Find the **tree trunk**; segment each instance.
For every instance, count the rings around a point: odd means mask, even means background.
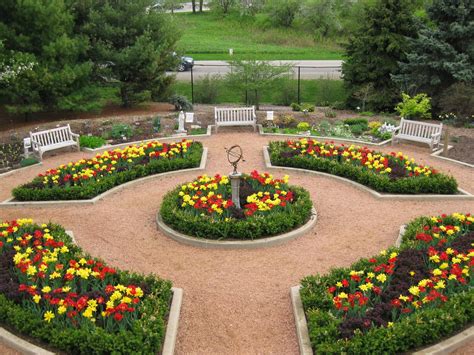
[[[122,106],[125,108],[129,108],[130,106],[130,104],[128,92],[127,88],[125,86],[121,86],[120,90],[121,96]]]
[[[192,0],[192,11],[195,15],[196,11],[196,0]]]
[[[199,12],[203,12],[203,1],[205,0],[199,0]]]

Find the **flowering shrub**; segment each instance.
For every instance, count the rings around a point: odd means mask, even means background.
[[[308,193],[302,189],[288,186],[288,175],[281,179],[276,179],[270,174],[253,171],[248,175],[243,175],[240,187],[240,201],[241,209],[237,209],[232,200],[231,187],[228,176],[215,175],[213,178],[206,175],[200,176],[195,180],[179,187],[165,197],[160,213],[165,223],[182,232],[204,238],[215,239],[225,238],[250,239],[281,233],[305,223],[309,219],[311,212],[311,204]]]
[[[432,341],[448,335],[454,330],[448,327],[442,332],[433,324],[439,319],[446,319],[454,313],[463,312],[458,309],[452,310],[453,304],[472,301],[474,294],[471,277],[474,265],[474,218],[469,214],[455,213],[449,216],[424,218],[422,224],[418,219],[410,225],[400,249],[393,249],[381,252],[379,256],[361,260],[349,269],[335,270],[327,276],[311,276],[304,279],[301,293],[310,329],[311,341],[315,352],[331,349],[335,352],[357,353],[362,349],[370,353],[370,347],[378,347],[376,351],[393,353],[406,351],[414,347],[430,342],[429,337],[420,332],[438,331]],[[461,316],[457,328],[474,319],[474,313],[472,309],[468,314]],[[405,329],[411,323],[416,323],[417,330]],[[325,338],[321,335],[330,330],[331,337]],[[417,333],[417,339],[413,339],[410,333]],[[436,315],[430,319],[423,314]]]
[[[55,169],[50,169],[36,177],[32,182],[13,189],[13,196],[19,200],[56,200],[89,199],[117,185],[145,176],[168,171],[176,170],[198,166],[200,162],[202,153],[202,144],[188,140],[184,140],[178,143],[161,143],[157,141],[132,145],[122,149],[117,149],[98,154],[94,157],[64,164]]]
[[[157,350],[163,339],[164,321],[170,297],[170,284],[157,279],[128,274],[109,267],[101,261],[83,255],[80,249],[70,243],[67,236],[59,226],[42,224],[41,226],[28,219],[20,219],[15,221],[0,223],[0,247],[1,261],[0,276],[4,281],[0,287],[0,309],[8,305],[17,311],[12,317],[18,317],[24,312],[30,315],[37,326],[57,331],[64,328],[70,329],[71,335],[86,337],[87,332],[92,337],[98,334],[106,334],[106,341],[124,336],[124,331],[132,338],[128,340],[118,340],[118,345],[123,346],[130,340],[131,351],[135,346],[133,342],[150,332],[151,342],[146,347]],[[52,345],[61,347],[59,340],[46,332],[38,332],[44,341],[53,341]],[[69,345],[82,348],[83,344],[78,343]],[[94,348],[95,344],[89,344],[90,353]],[[113,347],[104,352],[112,352]],[[149,307],[157,307],[154,311]],[[153,320],[150,316],[158,318]]]
[[[282,142],[270,142],[270,149],[271,160],[274,165],[289,166],[327,172],[354,180],[381,192],[416,194],[417,193],[428,193],[451,194],[457,192],[457,184],[454,178],[441,174],[431,167],[417,164],[402,153],[385,154],[363,147],[352,145],[336,145],[331,142],[322,143],[314,139],[303,138],[298,140]]]

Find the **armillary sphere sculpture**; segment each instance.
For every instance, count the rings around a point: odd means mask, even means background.
[[[240,161],[245,161],[243,158],[243,153],[242,148],[238,145],[232,145],[229,149],[225,148],[227,153],[227,157],[229,162],[233,167],[233,172],[229,176],[231,183],[232,197],[232,201],[237,209],[241,209],[240,202],[240,181],[242,174],[237,171],[237,166]]]

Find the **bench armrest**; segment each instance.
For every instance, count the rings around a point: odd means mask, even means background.
[[[81,135],[77,134],[71,132],[71,135],[74,137],[79,138],[80,136]]]
[[[432,134],[432,138],[434,138],[440,136],[441,136],[441,132],[437,132],[439,133]]]

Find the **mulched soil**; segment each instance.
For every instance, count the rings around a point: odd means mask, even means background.
[[[144,181],[106,197],[96,204],[78,207],[66,205],[37,208],[31,206],[0,208],[0,220],[9,220],[21,217],[30,217],[40,222],[54,221],[73,231],[78,244],[87,252],[103,259],[113,266],[139,272],[152,273],[171,280],[174,286],[184,288],[184,298],[179,327],[176,354],[295,354],[299,352],[289,293],[289,288],[299,283],[302,277],[316,273],[326,273],[330,268],[347,266],[362,257],[369,257],[394,244],[401,224],[421,215],[438,215],[442,213],[473,212],[473,202],[466,200],[387,201],[375,199],[372,195],[332,178],[297,172],[290,173],[290,184],[303,186],[309,191],[318,215],[318,223],[306,235],[279,246],[250,250],[213,250],[187,246],[174,241],[156,229],[156,215],[164,195],[179,184],[192,180],[199,174],[228,174],[232,168],[227,161],[224,148],[236,143],[243,147],[245,160],[238,168],[245,173],[253,170],[266,171],[261,148],[274,138],[260,136],[245,128],[222,128],[219,133],[202,139],[204,146],[209,148],[208,162],[204,172],[183,172]],[[394,147],[381,147],[382,152],[401,151],[423,164],[432,166],[455,177],[460,187],[474,193],[473,169],[429,156],[429,148],[402,143]],[[0,178],[0,201],[9,198],[13,187],[29,181],[39,173],[69,161],[92,156],[83,152],[68,152],[46,157],[43,166],[37,166]],[[271,171],[276,177],[285,175],[287,171],[276,169]]]
[[[451,145],[453,145],[452,149],[448,151],[448,158],[458,160],[470,164],[474,164],[474,137],[462,136],[458,136],[460,137],[456,137],[455,141],[451,140]]]

